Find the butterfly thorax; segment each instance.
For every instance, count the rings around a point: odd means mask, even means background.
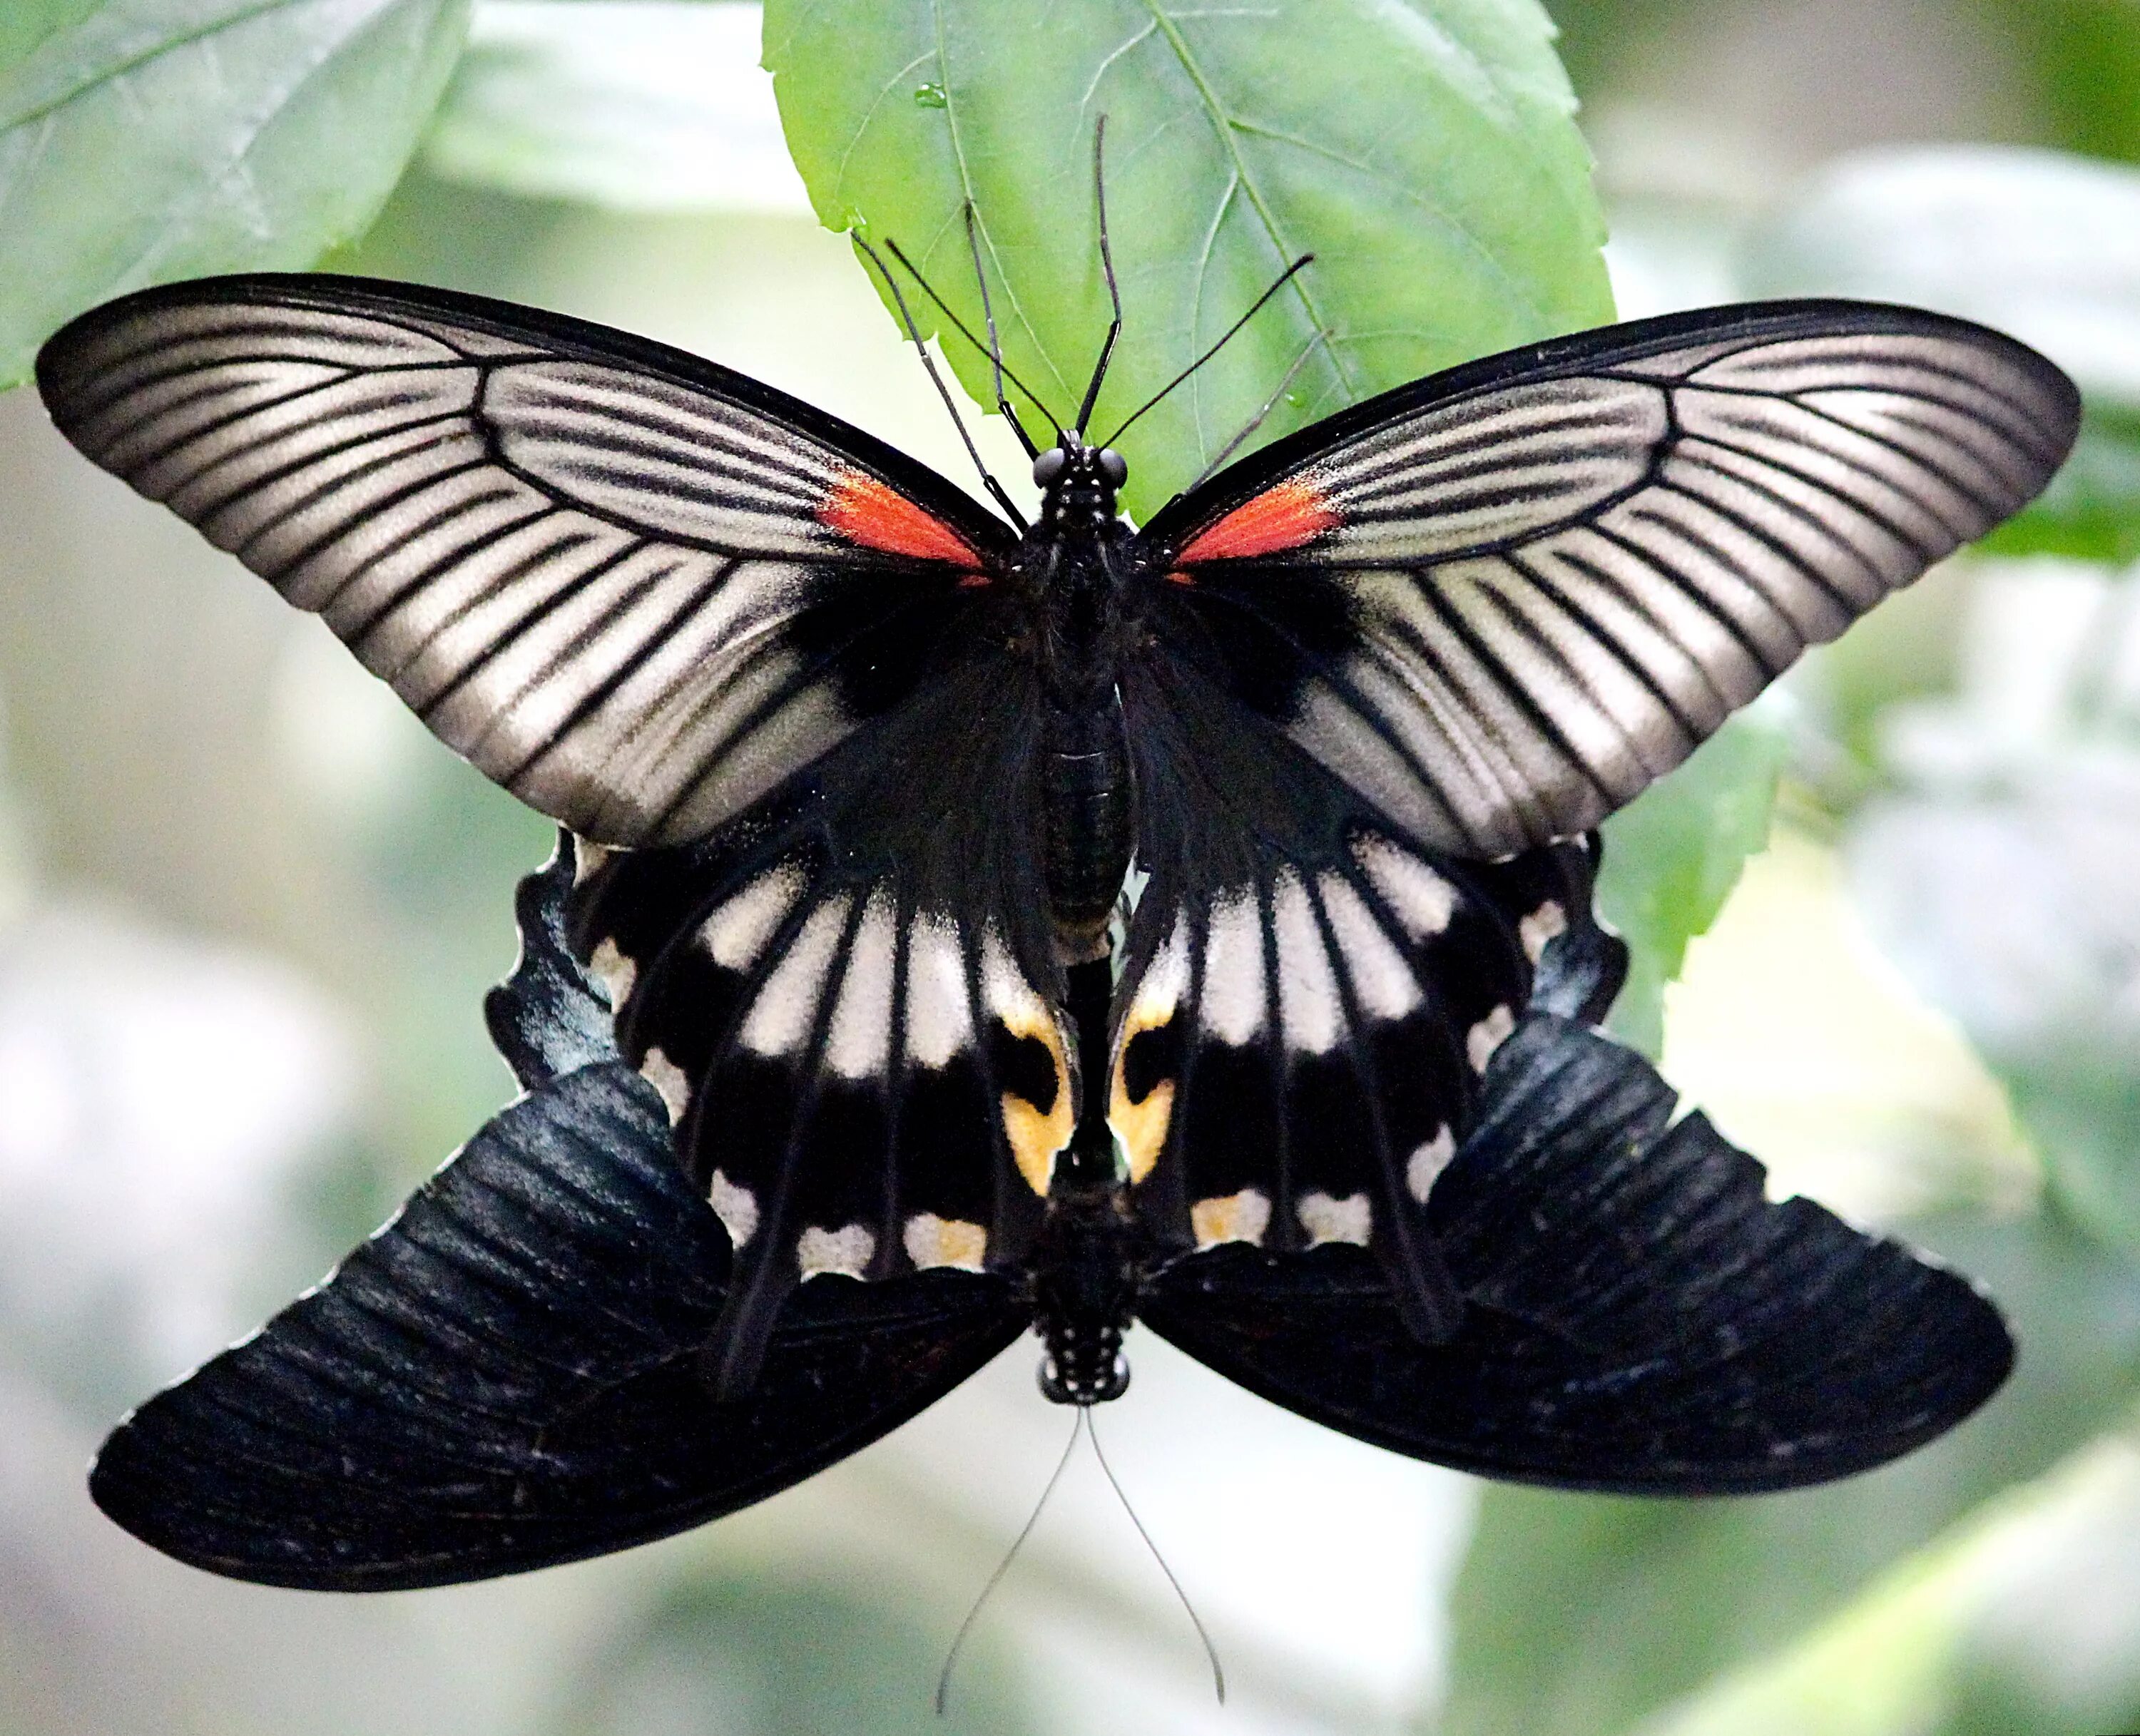
[[[1065,444],[1040,455],[1033,473],[1044,490],[1040,517],[1012,558],[1012,576],[1032,611],[1029,643],[1047,703],[1038,790],[1044,820],[1046,887],[1059,950],[1068,963],[1089,959],[1105,951],[1105,934],[1133,851],[1132,790],[1127,742],[1117,684],[1124,625],[1122,601],[1132,570],[1131,533],[1116,506],[1116,488],[1126,472],[1117,455],[1065,437]]]

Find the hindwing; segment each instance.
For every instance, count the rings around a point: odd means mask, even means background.
[[[595,866],[574,899],[572,940],[611,988],[621,1051],[666,1100],[680,1162],[729,1229],[739,1272],[709,1356],[724,1390],[744,1390],[781,1302],[802,1281],[832,1273],[871,1280],[927,1268],[1014,1269],[1038,1222],[1056,1155],[1069,1142],[1075,1116],[1075,1045],[1063,1016],[1038,862],[1031,769],[1039,701],[1028,671],[978,638],[960,658],[938,663],[922,690],[725,828],[688,850],[618,852]]]
[[[1235,1246],[1181,1259],[1150,1283],[1140,1314],[1156,1331],[1219,1371],[1315,1421],[1401,1453],[1488,1475],[1622,1493],[1721,1495],[1803,1486],[1868,1469],[1923,1443],[1976,1410],[2005,1379],[2014,1348],[1997,1311],[1964,1280],[1888,1240],[1861,1233],[1808,1199],[1766,1200],[1760,1166],[1695,1113],[1674,1121],[1675,1095],[1642,1057],[1554,1015],[1536,1014],[1522,1023],[1488,1068],[1480,1120],[1439,1182],[1426,1219],[1465,1307],[1460,1329],[1433,1343],[1409,1332],[1381,1274],[1350,1248],[1291,1260]]]
[[[2079,400],[2069,380],[2034,351],[1980,326],[1917,311],[1835,302],[1725,307],[1581,333],[1401,387],[1269,447],[1161,512],[1141,537],[1150,590],[1176,594],[1171,620],[1226,664],[1233,691],[1409,832],[1443,851],[1489,859],[1586,831],[1673,766],[1801,655],[2030,499],[2055,471],[2077,433]]]
[[[1548,949],[1569,956],[1548,987],[1571,1012],[1599,1013],[1618,985],[1622,953],[1592,924],[1588,846],[1571,843],[1495,865],[1459,862],[1405,836],[1268,724],[1235,728],[1226,692],[1190,662],[1155,654],[1125,686],[1137,778],[1140,864],[1147,868],[1117,993],[1107,1118],[1124,1151],[1138,1214],[1162,1247],[1207,1248],[1236,1241],[1280,1253],[1350,1243],[1377,1253],[1413,1328],[1429,1336],[1453,1331],[1460,1309],[1425,1218],[1436,1179],[1470,1128],[1485,1067],[1531,1004]]]
[[[491,1121],[331,1276],[252,1336],[129,1416],[103,1445],[91,1478],[94,1498],[120,1525],[180,1560],[238,1578],[319,1590],[387,1590],[469,1581],[570,1561],[669,1534],[760,1499],[875,1439],[980,1367],[1023,1328],[1024,1315],[1009,1284],[995,1277],[930,1271],[871,1286],[827,1282],[793,1299],[771,1333],[750,1392],[719,1403],[700,1376],[701,1349],[722,1312],[734,1265],[720,1224],[678,1169],[659,1097],[618,1060],[599,993],[561,943],[575,856],[568,844],[549,869],[523,885],[522,963],[488,1003],[491,1025],[530,1092]]]
[[[146,291],[86,314],[50,341],[38,360],[39,386],[58,426],[87,456],[184,517],[330,627],[449,745],[532,807],[611,845],[665,845],[699,837],[901,699],[1009,545],[1008,528],[925,468],[832,417],[700,359],[584,322],[415,286],[301,274],[213,279]]]

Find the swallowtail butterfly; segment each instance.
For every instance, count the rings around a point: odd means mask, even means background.
[[[1801,1199],[1767,1202],[1760,1168],[1594,1026],[1620,983],[1624,952],[1591,916],[1596,824],[1676,763],[1800,655],[2035,495],[2074,438],[2078,400],[2055,367],[2001,335],[1927,312],[1829,301],[1732,306],[1577,334],[1416,381],[1265,447],[1131,529],[1115,507],[1125,462],[1070,428],[1036,458],[1039,522],[1020,532],[915,462],[826,414],[704,360],[592,325],[442,292],[321,276],[253,276],[148,290],[81,317],[45,349],[39,383],[67,438],[324,620],[448,745],[566,829],[557,860],[522,890],[523,959],[489,1015],[526,1091],[319,1288],[120,1425],[92,1474],[104,1509],[155,1546],[215,1572],[282,1585],[367,1590],[461,1581],[572,1559],[664,1535],[759,1499],[884,1434],[1035,1328],[1049,1398],[1087,1406],[1122,1391],[1131,1319],[1279,1405],[1396,1451],[1492,1475],[1580,1488],[1688,1494],[1784,1488],[1876,1465],[1951,1426],[1997,1388],[2012,1354],[2000,1316],[1963,1280]]]

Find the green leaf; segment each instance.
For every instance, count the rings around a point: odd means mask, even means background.
[[[2133,1308],[2133,1268],[2055,1216],[2002,1224],[1945,1222],[1914,1226],[1917,1236],[1983,1282],[2008,1312],[2023,1350],[2013,1379],[1979,1417],[1898,1463],[1844,1483],[1785,1495],[1685,1503],[1615,1499],[1498,1488],[1489,1490],[1454,1599],[1451,1691],[1436,1736],[1614,1736],[1712,1680],[1805,1634],[1888,1568],[2009,1486],[2042,1474],[2126,1410],[2140,1385],[2140,1315]]]
[[[1061,418],[1075,414],[1107,322],[1092,184],[1095,126],[1107,119],[1107,206],[1126,323],[1091,430],[1101,439],[1213,341],[1303,251],[1318,257],[1220,357],[1141,421],[1122,444],[1131,468],[1125,505],[1145,517],[1217,456],[1301,360],[1261,434],[1265,439],[1443,365],[1611,318],[1588,151],[1572,123],[1573,98],[1550,47],[1550,25],[1535,0],[1275,0],[1262,7],[1170,7],[1156,0],[1085,0],[1076,7],[1037,7],[1021,0],[769,0],[764,44],[789,145],[823,223],[901,245],[971,328],[982,314],[962,214],[974,202],[1007,360]],[[992,402],[984,359],[955,336],[945,347],[968,390]],[[938,314],[909,284],[905,292],[925,332],[937,329]]]
[[[1684,764],[1604,823],[1605,856],[1597,888],[1599,910],[1631,948],[1629,977],[1611,1017],[1614,1034],[1654,1058],[1662,1047],[1662,991],[1679,973],[1689,941],[1708,929],[1740,878],[1745,860],[1766,846],[1778,778],[1789,749],[1785,731],[1769,709],[1765,707],[1733,718]]]
[[[2133,93],[2140,87],[2140,9],[2129,0],[1976,0],[1999,33],[1999,41],[2035,75],[2042,118],[2057,144],[2099,156],[2140,161],[2140,107]]]
[[[26,378],[39,343],[66,319],[118,293],[151,283],[230,270],[303,267],[361,231],[394,184],[443,87],[465,31],[468,0],[110,0],[91,7],[43,0],[45,22],[64,21],[29,47],[26,31],[13,33],[23,57],[0,68],[0,225],[9,237],[7,270],[0,287],[0,385]]]
[[[2123,566],[2140,559],[2140,415],[2124,409],[2092,406],[2085,412],[2079,438],[2071,455],[2039,498],[1977,545],[1983,552],[2011,556],[2052,554]]]

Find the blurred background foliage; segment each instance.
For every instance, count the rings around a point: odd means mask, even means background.
[[[1913,1238],[1983,1280],[2013,1315],[2024,1351],[2015,1382],[1979,1419],[1903,1463],[1830,1490],[1677,1505],[1491,1488],[1326,1435],[1140,1340],[1136,1390],[1102,1419],[1117,1465],[1228,1656],[1234,1704],[1212,1709],[1194,1640],[1089,1464],[1074,1470],[961,1669],[953,1729],[1992,1736],[2140,1728],[2140,10],[2133,0],[1548,0],[1583,134],[1530,0],[1208,7],[942,4],[945,37],[916,37],[917,6],[576,0],[30,0],[0,15],[0,378],[14,379],[60,318],[138,281],[313,260],[534,302],[665,337],[800,393],[962,477],[964,454],[834,223],[903,234],[964,296],[942,226],[973,187],[1044,390],[1097,339],[1084,130],[1111,113],[1132,333],[1122,404],[1220,328],[1293,245],[1318,245],[1332,266],[1131,457],[1163,493],[1306,356],[1265,433],[1438,361],[1607,316],[1583,144],[1595,153],[1612,292],[1623,316],[1755,294],[1848,293],[1927,302],[2006,326],[2059,359],[2089,398],[2081,452],[2039,507],[1862,624],[1612,825],[1603,900],[1639,953],[1617,1024],[1792,1190]],[[79,1469],[115,1415],[308,1282],[508,1093],[477,1009],[511,959],[510,883],[547,851],[548,829],[441,751],[321,634],[175,522],[76,460],[22,390],[0,412],[0,1734],[890,1732],[922,1727],[940,1650],[1053,1463],[1060,1418],[1033,1400],[1027,1348],[879,1447],[745,1515],[631,1555],[482,1587],[327,1600],[223,1584],[150,1556],[87,1507]],[[1499,299],[1447,265],[1451,215],[1531,288]],[[993,417],[979,438],[1007,476],[1024,469]]]

